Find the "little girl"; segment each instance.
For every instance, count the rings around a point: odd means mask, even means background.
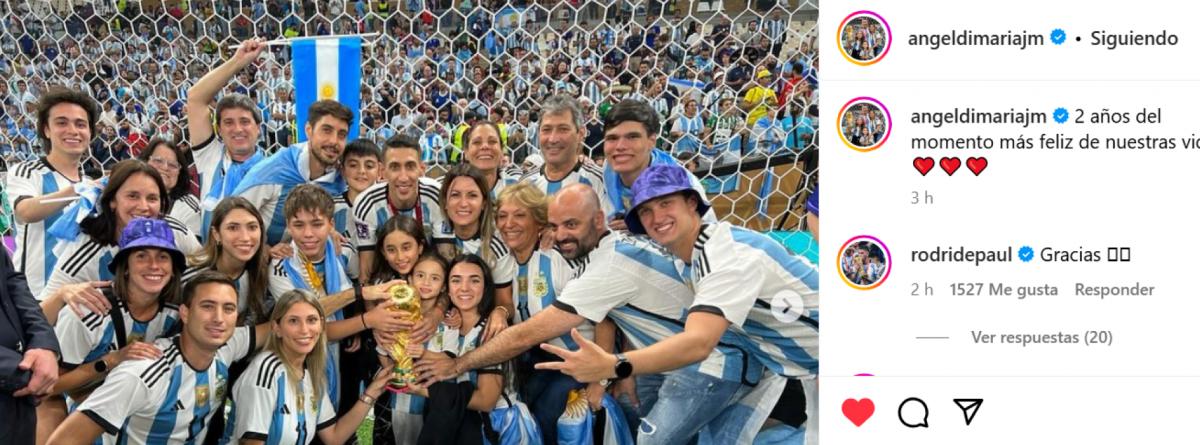
[[[439,302],[446,303],[445,279],[448,265],[435,251],[431,250],[410,261],[404,252],[411,252],[403,245],[421,238],[415,238],[403,231],[394,231],[385,235],[380,242],[383,255],[378,255],[374,258],[385,258],[384,264],[378,264],[373,273],[376,277],[391,274],[395,277],[406,279],[415,288],[420,299],[423,319],[439,318],[443,310],[439,308]],[[422,427],[426,398],[414,394],[389,392],[376,404],[377,420],[390,418],[390,422],[376,422],[374,436],[377,443],[415,444]],[[409,356],[418,357],[427,349],[438,351],[442,350],[441,341],[446,326],[438,324],[437,332],[424,343],[409,341]],[[385,345],[392,342],[391,334],[377,332],[375,337],[381,366],[392,367]],[[385,228],[392,225],[390,220]]]

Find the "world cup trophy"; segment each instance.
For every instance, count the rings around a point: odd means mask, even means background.
[[[410,337],[410,330],[402,330],[396,334],[394,342],[387,349],[389,355],[393,361],[393,375],[386,386],[388,390],[398,393],[406,393],[411,385],[416,382],[416,375],[412,372],[413,358],[407,353]],[[422,320],[421,307],[418,295],[414,288],[405,284],[399,284],[389,288],[391,305],[388,310],[397,311],[405,311],[409,313],[411,322],[418,322]]]

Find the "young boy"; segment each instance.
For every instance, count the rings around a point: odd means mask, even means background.
[[[347,144],[342,156],[341,173],[347,184],[347,189],[345,193],[334,197],[334,222],[335,230],[341,234],[343,243],[348,243],[351,250],[357,252],[357,240],[353,235],[354,222],[353,211],[354,204],[360,195],[367,189],[378,182],[380,178],[380,167],[383,162],[383,157],[377,145],[367,139],[358,139]],[[358,261],[357,255],[350,255],[349,260],[349,269],[356,271],[360,270],[361,265],[355,266]],[[357,278],[357,274],[351,274],[351,278]]]
[[[301,184],[290,191],[284,205],[284,215],[287,233],[291,239],[292,255],[272,262],[269,286],[271,295],[277,297],[292,289],[303,289],[315,292],[321,296],[332,295],[344,290],[353,288],[354,284],[346,273],[346,256],[334,241],[334,200],[322,187],[312,184]],[[331,311],[328,315],[327,332],[330,345],[327,363],[327,379],[332,403],[337,407],[339,403],[339,347],[336,343],[370,327],[375,328],[387,316],[386,305],[379,305],[378,309],[344,320],[343,310]],[[392,331],[398,330],[393,326],[383,326]]]

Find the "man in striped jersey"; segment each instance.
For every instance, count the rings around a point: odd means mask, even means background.
[[[672,258],[648,242],[606,229],[605,218],[595,194],[589,187],[577,184],[566,187],[552,199],[549,211],[549,225],[554,232],[556,246],[565,258],[583,263],[579,276],[569,282],[553,304],[530,318],[505,330],[476,350],[455,359],[437,360],[422,359],[415,367],[425,381],[444,380],[468,371],[507,360],[542,342],[570,333],[575,343],[585,340],[574,328],[585,321],[600,322],[607,317],[612,319],[634,348],[644,348],[681,332],[684,325],[679,317],[691,303],[690,292],[679,273]],[[763,366],[729,340],[706,352],[706,357],[694,365],[662,376],[646,376],[638,379],[635,405],[639,399],[643,424],[639,432],[638,444],[681,443],[704,429],[707,434],[718,434],[713,427],[734,415],[727,409],[756,383],[761,387],[782,387],[782,381],[764,373]],[[629,377],[627,370],[618,373],[615,381]]]
[[[207,241],[212,211],[220,200],[227,196],[231,196],[247,172],[265,156],[259,146],[262,116],[256,103],[245,94],[227,94],[216,103],[216,133],[214,133],[212,119],[209,109],[210,104],[220,91],[240,72],[256,60],[267,47],[258,39],[251,39],[244,42],[231,58],[199,79],[187,92],[186,106],[189,144],[199,178],[200,198],[203,209],[200,226],[189,228]]]
[[[53,89],[42,97],[37,110],[37,130],[44,147],[49,147],[46,156],[18,164],[7,177],[6,191],[12,201],[16,227],[15,231],[16,249],[13,259],[16,270],[25,274],[31,293],[39,297],[58,259],[53,250],[56,240],[46,234],[46,229],[56,222],[69,202],[44,202],[50,200],[77,196],[72,185],[84,179],[81,161],[93,137],[100,109],[94,100],[79,90]]]
[[[703,224],[701,215],[710,205],[691,188],[687,173],[680,166],[650,166],[634,184],[634,210],[625,220],[632,233],[647,234],[685,262],[683,273],[696,296],[690,304],[684,331],[644,349],[631,352],[624,358],[607,353],[594,345],[586,345],[576,352],[553,348],[565,361],[551,365],[581,381],[595,381],[612,377],[622,362],[630,363],[634,374],[659,373],[688,366],[706,358],[728,332],[735,332],[736,344],[766,366],[772,373],[804,382],[810,420],[816,420],[816,378],[818,371],[818,275],[816,267],[801,257],[791,255],[782,245],[764,235],[726,222]],[[769,411],[775,400],[751,408]],[[807,434],[808,444],[816,443],[816,434]],[[763,419],[757,424],[747,424],[757,430]]]
[[[155,341],[155,345],[164,352],[158,360],[139,360],[123,363],[111,371],[104,384],[97,389],[56,430],[48,442],[58,444],[90,444],[102,434],[121,443],[134,444],[163,443],[201,443],[206,435],[208,419],[216,412],[228,389],[229,365],[261,347],[268,333],[268,325],[237,327],[237,294],[232,281],[218,272],[206,271],[188,283],[183,292],[183,303],[178,307],[183,329],[181,335]]]
[[[539,128],[537,133],[539,148],[545,162],[541,169],[527,174],[521,178],[521,182],[530,182],[549,196],[553,195],[565,186],[576,183],[580,183],[590,186],[600,194],[602,207],[607,200],[603,198],[603,171],[599,166],[581,161],[582,143],[587,131],[582,111],[579,104],[575,99],[565,95],[555,95],[544,102],[538,124]],[[607,214],[609,207],[603,207]]]
[[[353,235],[358,249],[359,277],[370,277],[375,254],[376,232],[386,221],[397,214],[411,217],[421,225],[427,237],[431,237],[435,230],[440,230],[445,219],[439,202],[440,184],[434,179],[425,177],[426,166],[421,157],[421,150],[412,138],[404,135],[395,135],[385,143],[383,156],[384,160],[383,170],[385,181],[374,185],[362,192],[353,204]]]

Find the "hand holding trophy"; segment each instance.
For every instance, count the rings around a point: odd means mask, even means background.
[[[389,391],[400,393],[408,392],[410,385],[416,384],[416,375],[412,372],[413,364],[413,359],[408,352],[408,345],[410,338],[410,330],[403,330],[396,333],[394,342],[387,347],[388,353],[393,362],[393,375],[386,387]],[[414,288],[406,284],[398,284],[389,289],[391,305],[388,310],[399,311],[405,311],[411,314],[410,319],[415,323],[422,320],[421,307],[418,295]]]

